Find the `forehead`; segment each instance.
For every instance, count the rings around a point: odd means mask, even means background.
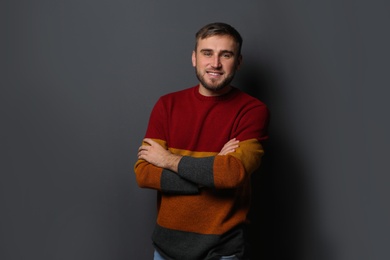
[[[228,35],[214,35],[203,39],[199,39],[198,42],[197,47],[197,51],[199,51],[205,49],[217,51],[224,50],[233,51],[231,52],[236,52],[238,45],[235,41],[233,37]]]

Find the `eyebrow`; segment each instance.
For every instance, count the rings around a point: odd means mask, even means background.
[[[234,55],[235,53],[233,51],[227,50],[222,50],[221,49],[220,54],[222,54],[228,53]],[[203,52],[208,52],[206,51],[214,52],[214,50],[210,49],[202,49],[198,51]]]

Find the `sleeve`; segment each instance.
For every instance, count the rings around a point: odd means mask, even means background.
[[[178,175],[166,169],[161,168],[140,159],[135,163],[134,170],[137,182],[139,187],[144,188],[155,189],[163,192],[177,194],[195,194],[199,192],[198,185],[182,178]],[[146,137],[151,138],[167,149],[166,139],[166,135],[167,123],[165,109],[161,98],[156,104],[153,109],[150,118],[145,138]]]
[[[135,165],[134,169],[138,186],[142,188],[146,188],[158,190],[162,192],[173,194],[180,194],[184,195],[195,194],[199,193],[198,185],[182,178],[178,175],[171,171],[157,167],[143,160],[138,160]]]
[[[267,131],[269,120],[269,112],[266,106],[258,106],[249,110],[240,118],[239,123],[232,136],[240,140],[239,147],[235,152],[224,155],[218,155],[210,157],[199,158],[187,157],[183,157],[179,164],[179,175],[185,179],[198,184],[202,186],[219,189],[223,189],[236,188],[242,185],[260,165],[264,150],[261,142],[269,138]]]

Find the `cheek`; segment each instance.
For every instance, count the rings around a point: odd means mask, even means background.
[[[197,59],[194,64],[194,66],[196,66],[198,68],[205,68],[207,65],[207,61],[201,59]]]
[[[223,64],[223,66],[226,72],[230,72],[230,73],[235,71],[235,64],[230,62],[228,63]]]

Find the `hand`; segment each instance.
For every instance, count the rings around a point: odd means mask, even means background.
[[[163,147],[155,141],[149,138],[146,138],[143,140],[146,144],[141,145],[138,150],[138,159],[142,159],[158,167],[169,169],[175,172],[177,172],[179,162],[182,156],[177,155],[173,154],[168,150]]]
[[[218,155],[225,155],[229,153],[234,152],[237,147],[239,147],[239,141],[234,138],[230,140],[223,146],[223,147],[221,151],[220,151]]]

